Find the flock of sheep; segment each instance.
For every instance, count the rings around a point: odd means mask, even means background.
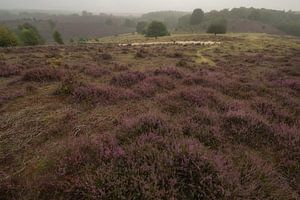
[[[123,44],[119,44],[119,46],[144,46],[161,45],[173,45],[171,44],[180,45],[201,45],[205,46],[216,45],[220,45],[221,43],[222,42],[205,41],[173,41],[169,42],[151,42],[137,43]]]

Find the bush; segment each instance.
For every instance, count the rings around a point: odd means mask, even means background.
[[[33,68],[33,69],[26,71],[23,76],[22,80],[25,81],[41,82],[52,81],[58,81],[62,79],[64,75],[64,73],[60,70],[59,70],[52,68]]]
[[[184,75],[182,71],[179,70],[175,67],[166,67],[164,68],[163,68],[155,70],[154,74],[157,75],[166,75],[176,79],[180,79],[183,78]]]
[[[162,22],[154,21],[148,26],[146,33],[146,36],[149,37],[156,37],[156,38],[161,36],[165,36],[169,35],[167,28]]]
[[[54,31],[53,36],[54,41],[59,44],[64,44],[63,40],[60,33],[58,31]]]
[[[227,113],[223,121],[222,127],[225,133],[235,142],[247,145],[256,148],[276,145],[276,141],[272,130],[268,123],[266,122],[258,116],[253,113],[248,113],[240,111],[233,111],[235,112],[229,111],[231,112]]]
[[[4,26],[0,26],[0,47],[4,47],[15,46],[19,43],[18,42],[16,35],[10,30]]]
[[[85,84],[83,85],[77,86],[72,93],[73,99],[77,102],[88,102],[92,103],[109,104],[113,104],[119,101],[124,100],[128,100],[136,97],[136,95],[132,92],[128,90],[121,89],[109,86],[102,86],[90,84]]]
[[[156,133],[163,134],[167,133],[170,129],[169,126],[163,116],[159,114],[155,113],[147,113],[139,116],[135,118],[129,118],[124,120],[121,129],[122,130],[131,135],[125,135],[126,138],[130,138],[130,136],[134,136],[152,132]]]
[[[110,82],[110,84],[123,87],[129,87],[136,84],[146,78],[146,75],[140,72],[125,72],[127,73],[122,73],[113,77]]]
[[[19,67],[15,66],[11,65],[13,66],[1,66],[0,69],[0,77],[8,77],[12,76],[21,74],[20,73],[20,71]]]
[[[102,67],[96,66],[88,66],[90,67],[86,67],[84,71],[84,73],[90,76],[98,78],[111,73],[110,70],[101,68]]]
[[[142,81],[135,89],[136,92],[142,96],[146,97],[150,97],[154,96],[156,92],[161,92],[174,89],[175,88],[175,84],[170,80],[166,77],[148,77]]]

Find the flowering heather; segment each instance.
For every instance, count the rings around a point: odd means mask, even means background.
[[[195,88],[184,90],[179,93],[181,99],[193,104],[201,107],[203,106],[207,106],[223,110],[224,108],[224,101],[222,95],[215,90],[208,88],[198,87],[196,88]]]
[[[11,65],[12,66],[8,66],[4,65],[2,66],[0,66],[0,77],[8,77],[18,75],[20,74],[20,70],[19,67]]]
[[[147,77],[136,87],[135,91],[142,96],[149,97],[151,97],[156,94],[154,93],[166,91],[170,90],[175,89],[175,84],[169,79],[165,77]]]
[[[23,91],[15,91],[11,92],[0,92],[0,106],[9,101],[12,100],[22,97],[26,96],[25,95],[25,92]]]
[[[98,78],[101,77],[105,75],[109,75],[111,72],[107,69],[102,68],[98,66],[89,66],[91,67],[86,67],[84,71],[84,73],[90,76]]]
[[[263,119],[254,113],[247,113],[243,111],[234,111],[232,112],[228,112],[224,117],[222,126],[224,133],[228,138],[233,139],[235,142],[245,144],[255,148],[265,146],[275,145],[276,141],[272,130],[269,124]]]
[[[175,35],[156,39],[160,41],[167,41],[170,37],[176,41],[219,41],[221,45],[208,48],[195,45],[161,44],[145,46],[119,46],[118,43],[142,42],[155,39],[138,37],[136,41],[131,41],[134,35],[99,39],[102,44],[95,44],[0,48],[0,199],[139,199],[237,199],[300,199],[300,165],[299,161],[300,149],[300,109],[299,92],[300,41],[296,38],[275,37],[271,35],[227,35],[217,38],[213,35]],[[214,65],[201,64],[203,58],[213,61]],[[141,60],[135,56],[147,58]]]
[[[64,73],[60,70],[59,70],[52,68],[34,68],[27,71],[23,74],[22,80],[25,81],[41,82],[52,81],[58,81],[62,79],[64,75]]]
[[[154,74],[157,75],[166,75],[176,79],[180,79],[183,78],[184,74],[184,73],[177,68],[175,67],[164,67],[166,68],[161,68],[154,71]]]
[[[87,84],[76,87],[72,93],[72,95],[73,99],[77,102],[83,102],[83,101],[95,103],[106,104],[113,104],[121,100],[127,100],[135,98],[136,96],[134,93],[129,90],[128,90],[117,88],[110,86],[103,86],[92,84]]]
[[[137,116],[136,118],[129,118],[124,120],[121,129],[124,130],[130,134],[136,134],[140,135],[140,134],[153,132],[156,133],[164,134],[168,132],[170,128],[163,115],[162,115],[155,113],[148,113]]]
[[[130,72],[122,73],[113,77],[110,82],[110,84],[117,86],[124,87],[129,87],[138,83],[147,77],[146,76],[144,73],[139,72],[135,71],[137,72]]]

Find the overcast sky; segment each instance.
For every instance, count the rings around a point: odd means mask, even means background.
[[[217,10],[225,8],[242,7],[271,8],[281,10],[300,10],[300,0],[0,0],[0,9],[31,9],[54,10],[72,10],[77,11],[86,10],[94,12],[124,12],[128,13],[132,12],[136,13],[136,12],[140,13],[144,12],[162,10],[177,10],[190,11],[198,7],[208,11],[213,9],[217,9]]]

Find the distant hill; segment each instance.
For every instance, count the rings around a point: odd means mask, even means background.
[[[167,25],[169,29],[170,27],[171,29],[177,27],[179,18],[187,14],[189,14],[189,12],[173,11],[159,11],[157,12],[152,12],[142,15],[141,18],[138,19],[141,21],[152,21],[154,20],[161,21]]]

